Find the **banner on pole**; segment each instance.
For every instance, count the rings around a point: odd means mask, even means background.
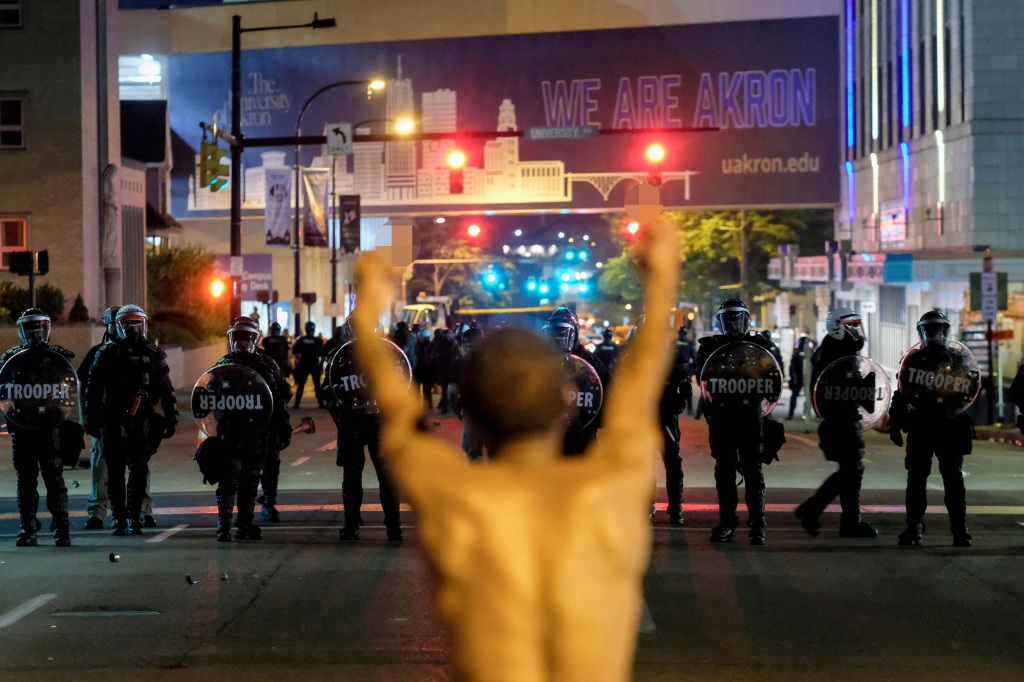
[[[341,229],[340,246],[345,253],[355,253],[360,247],[360,219],[361,215],[360,200],[360,195],[338,195],[338,201]]]
[[[265,172],[265,243],[269,246],[291,246],[290,227],[292,213],[290,209],[292,191],[292,170],[285,167],[266,167]]]
[[[303,245],[309,247],[328,247],[327,230],[327,209],[328,205],[330,169],[306,169],[302,172],[304,197],[303,214]]]

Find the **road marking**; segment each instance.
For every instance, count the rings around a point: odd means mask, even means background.
[[[321,447],[316,450],[320,452],[324,452],[333,449],[337,447],[337,440],[334,440]]]
[[[146,540],[147,543],[159,543],[165,540],[171,536],[186,529],[189,524],[179,524],[161,533]]]
[[[797,434],[790,432],[785,434],[787,438],[792,438],[792,439],[814,447],[819,447],[819,440]]]
[[[27,601],[4,614],[0,615],[0,629],[11,625],[30,613],[36,610],[58,596],[49,592],[48,594],[42,594]]]
[[[129,611],[125,610],[117,611],[58,611],[51,614],[56,617],[129,617],[159,615],[159,611],[139,610]]]
[[[929,482],[926,487],[931,490],[940,491],[944,491],[944,487],[941,486],[934,483]]]
[[[642,601],[642,611],[641,620],[639,626],[639,633],[648,634],[654,632],[656,628],[645,598]]]
[[[299,466],[312,458],[308,456],[304,456],[298,458],[290,464],[293,466]]]

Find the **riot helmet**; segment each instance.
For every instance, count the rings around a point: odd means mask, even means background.
[[[680,326],[677,331],[678,335],[678,340],[686,342],[689,338],[689,329],[684,326]]]
[[[113,339],[117,337],[117,331],[115,317],[121,306],[113,306],[106,309],[104,315],[104,323],[106,326],[106,334],[109,339]]]
[[[716,318],[722,333],[727,336],[742,336],[748,332],[750,321],[750,314],[746,305],[741,299],[727,299],[720,306],[716,314]]]
[[[276,321],[269,324],[269,336],[273,337],[274,336],[278,336],[281,334],[282,328],[280,324]]]
[[[51,328],[51,318],[38,308],[29,308],[22,313],[17,322],[20,339],[24,345],[34,346],[48,344]]]
[[[577,315],[564,306],[558,306],[553,312],[546,322],[542,329],[545,335],[558,350],[565,353],[571,353],[576,346],[579,336],[579,323]]]
[[[256,353],[261,337],[261,333],[256,322],[248,317],[242,316],[234,319],[227,333],[229,352],[234,353]]]
[[[848,336],[862,347],[865,340],[861,316],[850,308],[840,307],[829,311],[826,320],[826,331],[828,335],[837,340],[842,340]]]
[[[946,345],[950,329],[950,324],[948,319],[944,314],[937,310],[932,310],[923,314],[916,326],[920,337],[923,343],[928,344],[937,344]]]
[[[307,336],[313,336],[315,332],[315,324],[311,321],[307,321],[304,326],[304,331]]]
[[[134,341],[146,340],[148,331],[148,316],[140,306],[131,304],[120,307],[115,316],[118,337],[123,340]]]
[[[469,327],[463,334],[461,340],[462,345],[468,350],[479,344],[479,342],[484,338],[484,331],[476,327]]]
[[[602,337],[605,343],[612,343],[613,339],[613,333],[612,328],[608,327],[602,331]]]

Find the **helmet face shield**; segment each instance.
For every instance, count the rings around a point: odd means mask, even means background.
[[[132,316],[134,317],[125,317],[117,321],[117,334],[120,339],[130,341],[138,341],[147,339],[147,322],[145,318]]]
[[[744,309],[733,309],[720,310],[717,314],[719,323],[722,333],[728,336],[738,336],[746,334],[749,328],[749,312]]]
[[[578,333],[574,327],[567,323],[549,323],[543,326],[544,334],[559,351],[566,353],[571,353],[576,343]]]
[[[917,326],[920,338],[926,344],[932,343],[946,345],[948,338],[950,327],[948,322],[940,321],[921,321]]]
[[[47,344],[49,340],[51,328],[51,322],[48,316],[42,315],[33,315],[18,319],[18,325],[19,335],[24,345],[38,345]]]
[[[230,330],[228,336],[229,350],[232,352],[255,353],[257,348],[260,337],[259,333],[249,330],[240,330]]]

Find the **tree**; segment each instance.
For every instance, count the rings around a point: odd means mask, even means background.
[[[89,319],[89,313],[87,308],[84,303],[82,295],[78,294],[69,313],[68,318],[70,322],[87,322]]]
[[[148,299],[146,308],[150,318],[153,339],[165,338],[164,343],[170,344],[169,338],[184,346],[195,345],[224,334],[229,313],[229,297],[212,298],[207,287],[214,276],[214,254],[199,246],[187,246],[179,248],[169,248],[147,254],[147,283]]]

